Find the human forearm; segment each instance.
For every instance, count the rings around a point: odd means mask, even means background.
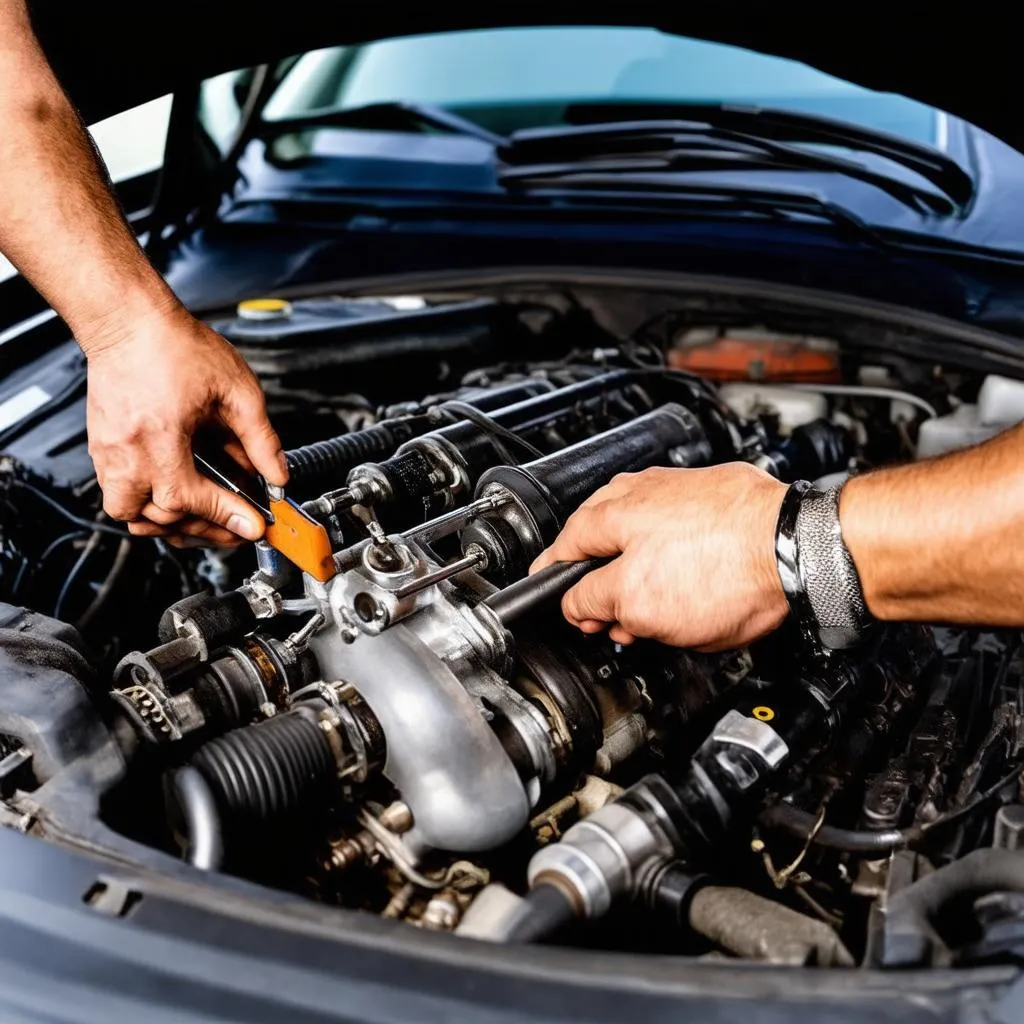
[[[983,445],[939,459],[864,475],[847,483],[839,507],[844,539],[858,569],[868,606],[874,616],[886,620],[944,621],[998,625],[1024,625],[1024,427],[1018,427]]]
[[[105,174],[86,133],[37,46],[22,0],[0,0],[0,116],[5,130],[0,135],[0,248],[66,321],[87,352],[119,339],[139,320],[177,307],[173,293],[148,263],[107,186]]]
[[[22,0],[0,1],[0,248],[69,325],[89,359],[87,418],[89,445],[108,516],[129,522],[129,531],[139,536],[169,535],[172,543],[232,543],[261,536],[264,521],[243,500],[199,475],[194,464],[191,443],[200,427],[215,430],[233,457],[279,486],[288,480],[284,452],[268,419],[260,384],[237,351],[207,326],[192,317],[148,261],[111,192],[100,159],[35,40]]]

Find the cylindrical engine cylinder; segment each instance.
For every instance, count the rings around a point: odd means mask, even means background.
[[[460,479],[459,486],[469,493],[481,474],[496,463],[508,461],[503,449],[510,448],[509,442],[484,424],[464,419],[409,440],[386,460],[354,467],[347,480],[351,486],[364,478],[375,480],[380,497],[373,499],[378,514],[385,511],[384,519],[422,518],[440,512],[451,498],[452,482],[442,479],[447,471],[438,475],[437,463],[448,463],[452,474]],[[637,388],[636,374],[626,370],[617,370],[507,405],[488,415],[498,431],[510,431],[521,437],[567,417],[599,412],[611,392]],[[509,453],[516,458],[524,454],[521,450]]]
[[[437,419],[425,411],[389,418],[367,428],[309,444],[286,453],[291,491],[299,496],[307,497],[340,485],[352,469],[363,463],[388,459],[403,443],[436,429]],[[552,391],[551,385],[541,379],[530,379],[475,392],[462,399],[465,403],[485,412],[506,407]]]
[[[700,422],[691,411],[677,404],[667,404],[634,420],[522,466],[496,466],[481,475],[476,491],[477,498],[498,493],[509,499],[494,512],[473,522],[462,534],[463,550],[473,543],[483,548],[488,558],[487,576],[497,582],[505,583],[523,576],[532,560],[556,536],[570,514],[598,488],[620,473],[638,471],[658,465],[698,466],[707,464],[713,456]]]

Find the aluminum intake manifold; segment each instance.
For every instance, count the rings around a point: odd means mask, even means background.
[[[466,853],[497,848],[523,828],[543,783],[552,777],[556,766],[547,722],[538,710],[508,684],[501,674],[507,654],[508,636],[478,601],[494,588],[473,571],[471,554],[453,578],[410,533],[350,549],[349,568],[324,585],[307,577],[307,594],[319,601],[326,623],[309,644],[326,680],[344,680],[357,690],[379,720],[388,748],[384,771],[412,812],[414,825],[406,839],[413,848],[433,848]],[[492,724],[500,715],[529,752],[532,771],[517,770]]]

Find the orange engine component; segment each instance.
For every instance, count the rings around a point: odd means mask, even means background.
[[[704,331],[691,331],[679,338],[668,354],[669,365],[715,381],[778,381],[820,383],[839,383],[842,379],[838,344],[825,339],[782,335],[765,332],[732,332],[721,334]]]
[[[274,520],[266,527],[265,539],[268,543],[302,570],[322,583],[330,579],[338,572],[333,562],[333,553],[329,537],[325,528],[301,509],[296,503],[288,499],[272,500],[268,503]]]

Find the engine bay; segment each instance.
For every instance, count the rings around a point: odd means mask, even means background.
[[[1024,655],[1018,631],[882,624],[858,650],[826,656],[789,625],[749,648],[712,655],[579,633],[561,618],[558,599],[592,564],[561,563],[529,576],[529,567],[579,505],[616,475],[747,462],[782,480],[830,480],[967,446],[1024,419],[1024,383],[959,357],[949,339],[830,313],[716,296],[585,295],[539,285],[482,293],[255,301],[211,320],[258,372],[289,457],[291,515],[324,549],[305,573],[264,542],[231,552],[177,551],[160,541],[134,539],[104,515],[84,450],[84,372],[73,353],[54,353],[44,373],[68,380],[0,436],[0,822],[70,842],[83,840],[156,867],[173,857],[318,902],[491,942],[538,942],[808,966],[917,966],[998,961],[1020,953],[1020,906],[1007,857],[1023,842]]]

